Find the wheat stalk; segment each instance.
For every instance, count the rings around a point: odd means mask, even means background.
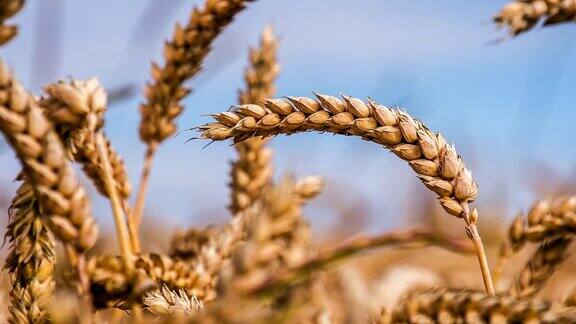
[[[87,305],[89,301],[88,284],[83,253],[93,245],[97,237],[97,227],[91,214],[90,203],[84,189],[78,181],[72,168],[67,163],[63,147],[52,127],[34,100],[14,78],[6,65],[0,61],[0,129],[17,154],[24,168],[24,172],[33,187],[38,199],[41,213],[47,216],[46,220],[51,232],[70,247],[75,252],[80,286]]]
[[[10,300],[9,309],[11,317],[10,323],[39,323],[47,320],[50,300],[55,287],[53,277],[55,258],[54,243],[44,223],[32,185],[25,179],[19,179],[23,181],[14,198],[9,209],[10,220],[6,235],[10,243],[10,248],[4,268],[8,270],[11,276],[12,288],[10,292]]]
[[[532,299],[520,299],[507,295],[490,296],[482,292],[456,289],[435,289],[426,292],[414,294],[406,299],[392,314],[391,319],[393,323],[490,323],[545,323],[572,322],[576,321],[576,309],[572,308],[562,309],[553,308],[549,303]]]
[[[15,37],[18,31],[18,26],[6,24],[6,20],[10,18],[16,14],[20,11],[24,4],[24,0],[5,0],[0,3],[0,46],[5,44]]]
[[[374,248],[397,246],[415,247],[422,246],[437,246],[458,253],[474,253],[473,247],[465,244],[459,240],[448,238],[431,231],[423,230],[405,230],[403,231],[396,231],[373,236],[360,236],[352,238],[335,246],[318,251],[310,256],[302,263],[287,269],[278,272],[268,277],[264,278],[259,282],[254,282],[252,287],[244,287],[246,294],[269,294],[275,291],[282,290],[294,285],[306,279],[315,271],[323,269],[339,261]]]
[[[469,205],[476,197],[478,190],[469,170],[465,166],[453,147],[439,134],[434,134],[428,128],[404,111],[388,108],[370,100],[367,103],[357,98],[343,96],[343,100],[330,96],[316,94],[317,100],[305,97],[287,97],[287,99],[267,99],[264,107],[255,104],[236,106],[230,111],[213,115],[216,121],[200,127],[202,138],[214,140],[233,139],[235,143],[257,136],[263,137],[309,131],[316,131],[358,136],[362,138],[385,146],[402,159],[407,161],[428,189],[436,193],[443,208],[450,214],[463,219],[466,225],[466,233],[473,242],[476,248],[486,289],[492,295],[493,288],[484,249],[476,225],[478,213],[476,209],[469,211]]]
[[[271,180],[273,173],[273,168],[271,164],[272,152],[265,145],[267,141],[261,138],[255,138],[236,144],[237,159],[232,162],[231,179],[231,204],[230,209],[234,215],[244,210],[256,200],[262,190]],[[262,33],[259,47],[250,49],[249,64],[244,73],[245,89],[238,92],[239,104],[249,104],[258,103],[267,98],[274,96],[275,92],[274,82],[280,70],[280,66],[277,62],[276,53],[278,42],[274,35],[271,26],[267,26]]]
[[[504,6],[498,14],[494,17],[494,21],[500,26],[508,28],[511,35],[517,35],[531,29],[540,21],[544,21],[544,26],[561,23],[572,22],[576,22],[576,1],[572,0],[517,0]]]
[[[206,0],[205,6],[201,9],[194,7],[186,27],[176,24],[172,40],[165,44],[164,51],[165,63],[163,67],[153,64],[151,71],[152,80],[146,86],[144,92],[147,101],[141,105],[140,110],[142,119],[140,126],[140,138],[147,144],[147,148],[133,212],[130,218],[137,229],[140,222],[144,207],[149,178],[157,145],[176,132],[175,119],[179,116],[183,109],[180,101],[191,91],[183,85],[189,79],[194,77],[200,71],[203,60],[209,52],[214,40],[233,19],[251,0]]]
[[[134,229],[129,236],[124,210],[130,193],[130,185],[122,159],[111,146],[110,140],[102,133],[103,117],[106,109],[107,95],[97,79],[93,78],[86,81],[72,80],[68,82],[60,81],[49,85],[44,88],[47,96],[38,103],[44,108],[44,113],[54,124],[55,128],[72,159],[80,163],[99,191],[104,195],[110,198],[121,250],[126,260],[130,260],[133,247],[139,250],[139,243]],[[120,199],[124,202],[122,207]]]

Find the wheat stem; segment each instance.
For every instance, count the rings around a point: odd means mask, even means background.
[[[129,220],[132,224],[130,227],[134,228],[135,233],[133,235],[138,235],[138,229],[140,225],[145,204],[146,196],[149,184],[150,176],[153,164],[154,156],[157,147],[157,143],[151,143],[147,148],[145,155],[144,163],[140,179],[139,187],[138,187],[136,199],[132,213],[129,218]]]
[[[94,134],[95,138],[96,148],[101,160],[102,164],[105,185],[109,194],[117,233],[118,240],[122,254],[127,263],[127,268],[131,269],[130,263],[131,263],[133,254],[130,237],[123,209],[115,187],[108,155],[106,144],[102,132],[98,132]]]
[[[395,231],[374,236],[360,236],[349,239],[336,246],[322,250],[318,252],[303,263],[294,267],[275,274],[261,281],[256,283],[251,287],[246,287],[249,294],[267,294],[275,290],[280,290],[284,289],[289,285],[294,285],[308,277],[313,272],[327,267],[339,261],[366,251],[371,249],[394,246],[397,245],[409,247],[430,246],[437,246],[458,253],[474,253],[474,249],[460,240],[448,238],[430,231],[414,229],[414,230]]]

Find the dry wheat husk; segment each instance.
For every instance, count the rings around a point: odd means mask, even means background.
[[[231,177],[231,201],[230,210],[235,215],[244,210],[255,201],[264,187],[272,181],[273,169],[271,162],[272,152],[266,145],[267,139],[253,138],[252,139],[236,144],[237,159],[232,162]],[[280,71],[280,66],[277,62],[276,54],[278,43],[271,26],[267,26],[262,33],[259,46],[250,49],[249,58],[249,64],[244,73],[245,89],[239,91],[239,104],[250,104],[259,103],[275,94],[275,81]]]
[[[441,288],[414,294],[402,302],[391,314],[391,323],[525,323],[571,323],[576,321],[576,308],[553,308],[550,303],[532,299],[520,299],[504,294],[493,296],[489,296],[483,292],[454,289],[445,289]],[[387,323],[385,316],[380,323]]]
[[[24,168],[24,173],[34,189],[38,199],[41,211],[52,233],[65,243],[73,247],[79,256],[93,245],[97,236],[97,227],[91,214],[90,205],[86,192],[77,179],[73,170],[67,162],[63,147],[56,134],[35,101],[14,78],[6,65],[1,61],[0,66],[0,129],[17,154]],[[86,274],[81,272],[83,260],[79,259],[77,263],[79,267],[81,276]],[[86,278],[80,278],[84,288],[87,286]]]
[[[163,141],[174,134],[176,130],[175,120],[182,111],[182,106],[180,101],[191,91],[184,86],[184,82],[193,77],[200,71],[202,62],[211,49],[212,42],[233,19],[251,0],[206,0],[204,7],[200,8],[195,7],[186,26],[176,25],[172,39],[165,44],[164,50],[165,64],[161,67],[153,63],[151,72],[152,80],[146,86],[144,93],[147,101],[141,105],[140,110],[142,117],[140,128],[140,138],[149,145],[154,145]]]
[[[55,286],[53,277],[55,258],[55,252],[53,239],[50,235],[42,217],[36,195],[30,182],[21,176],[22,183],[12,201],[9,211],[10,221],[8,225],[6,236],[10,244],[9,252],[4,267],[8,271],[12,285],[10,292],[10,302],[8,306],[10,314],[10,323],[42,323],[47,321],[50,301]]]
[[[191,315],[203,311],[203,304],[194,296],[188,296],[184,290],[174,291],[163,285],[160,289],[147,293],[143,301],[145,309],[155,315],[162,316],[172,316],[180,314],[183,315]]]
[[[544,26],[561,23],[572,22],[576,22],[576,1],[572,0],[518,0],[510,3],[503,7],[499,13],[493,19],[498,25],[509,29],[510,35],[516,35],[529,30],[538,24],[538,22],[543,21]]]
[[[18,27],[15,25],[6,24],[6,20],[10,18],[16,14],[20,11],[24,4],[24,0],[4,0],[0,2],[0,46],[5,44],[15,37],[18,31]]]

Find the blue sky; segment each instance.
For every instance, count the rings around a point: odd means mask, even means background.
[[[534,190],[541,178],[573,180],[575,155],[572,126],[576,118],[574,85],[576,81],[575,25],[564,25],[532,31],[517,38],[493,44],[506,33],[491,25],[490,18],[506,1],[385,1],[303,0],[283,1],[261,0],[253,3],[219,38],[206,62],[203,74],[190,83],[195,92],[185,100],[186,111],[179,121],[180,129],[194,127],[208,120],[201,115],[225,110],[236,101],[236,90],[242,86],[242,74],[248,46],[256,44],[261,30],[267,23],[273,23],[281,40],[279,55],[283,70],[278,81],[278,95],[307,95],[314,91],[335,95],[342,93],[359,97],[369,96],[384,104],[401,106],[455,143],[480,185],[480,211],[496,202],[506,202],[506,217],[528,207],[531,201],[552,191],[554,187]],[[0,53],[14,69],[22,82],[38,94],[43,83],[70,76],[81,79],[97,75],[108,89],[130,83],[136,86],[136,95],[111,106],[107,115],[106,130],[128,165],[132,182],[136,187],[144,148],[137,136],[142,85],[148,78],[150,60],[161,60],[162,40],[169,37],[174,21],[186,22],[191,6],[203,1],[128,1],[45,0],[29,2],[16,20],[20,25],[21,35]],[[352,204],[362,197],[368,200],[372,231],[403,225],[401,216],[414,209],[405,199],[408,194],[427,194],[406,165],[381,148],[357,139],[313,134],[306,134],[273,140],[277,175],[289,170],[298,175],[319,174],[328,179],[327,197],[336,197]],[[183,143],[192,134],[184,134],[166,142],[159,150],[151,182],[148,211],[158,219],[177,226],[218,222],[226,217],[228,169],[234,151],[226,143],[216,143],[203,150],[204,142]],[[12,179],[19,168],[11,152],[3,149],[0,158],[0,184],[9,195],[15,187]],[[327,207],[326,197],[309,207],[308,214],[316,228],[330,223],[336,212]],[[96,213],[103,227],[111,225],[111,217],[105,201],[93,192]]]

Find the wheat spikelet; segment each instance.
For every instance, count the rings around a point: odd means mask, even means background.
[[[5,21],[13,16],[20,11],[24,4],[24,0],[5,0],[0,3],[0,45],[3,45],[10,41],[16,35],[18,31],[18,27],[14,25],[8,25]]]
[[[160,316],[173,316],[177,314],[190,315],[203,311],[203,305],[195,296],[189,297],[183,290],[173,291],[164,285],[158,290],[147,293],[143,300],[145,309],[154,314]]]
[[[54,243],[42,219],[39,206],[32,185],[24,179],[14,198],[9,209],[10,220],[6,235],[10,243],[10,250],[4,267],[10,274],[12,285],[9,308],[12,323],[41,323],[47,320],[49,304],[54,288],[53,274],[55,259]]]
[[[272,153],[270,149],[265,147],[267,140],[260,138],[254,138],[235,145],[238,156],[236,160],[232,162],[231,179],[231,204],[230,209],[234,215],[241,212],[254,202],[264,187],[271,181],[273,170],[271,163]],[[244,76],[246,85],[244,90],[239,91],[239,104],[249,104],[258,103],[267,98],[274,96],[275,92],[274,82],[280,70],[280,66],[277,62],[276,51],[278,43],[270,26],[267,26],[262,33],[259,47],[250,49],[249,64],[245,71]]]
[[[392,312],[391,319],[393,323],[521,323],[531,322],[542,323],[572,322],[576,321],[576,309],[556,309],[546,302],[530,299],[517,299],[508,295],[489,296],[482,292],[448,289],[436,289],[429,291],[415,294],[409,297]]]
[[[75,257],[74,263],[77,267],[78,272],[79,286],[85,300],[85,305],[89,305],[88,282],[85,266],[85,259],[83,253],[93,245],[97,237],[97,228],[90,209],[90,203],[84,189],[78,181],[73,170],[67,163],[63,147],[48,121],[33,99],[12,76],[8,68],[4,63],[0,61],[0,129],[15,151],[24,168],[24,172],[33,187],[37,197],[42,215],[45,215],[46,222],[51,231],[74,251]]]
[[[287,97],[287,99],[267,99],[264,107],[254,104],[235,106],[231,111],[213,115],[215,122],[199,127],[202,138],[217,140],[233,139],[235,143],[257,136],[263,137],[309,131],[315,131],[358,136],[366,140],[383,145],[409,164],[427,188],[436,193],[441,205],[450,214],[465,220],[467,234],[474,243],[477,250],[486,289],[493,292],[489,271],[483,247],[476,226],[478,214],[476,209],[469,211],[469,203],[475,200],[478,190],[470,172],[452,146],[439,134],[434,134],[428,128],[404,111],[388,108],[370,100],[366,102],[356,98],[343,96],[343,100],[330,96],[316,94],[317,99],[302,97]]]
[[[494,21],[499,25],[508,28],[511,35],[517,35],[531,29],[540,21],[544,21],[544,26],[561,23],[572,22],[576,21],[576,1],[572,0],[518,0],[508,4],[502,8],[500,12],[494,17]]]

